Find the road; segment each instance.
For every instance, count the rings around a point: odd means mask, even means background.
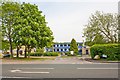
[[[118,78],[118,64],[116,63],[112,63],[110,64],[33,64],[35,65],[29,64],[3,64],[2,67],[2,74],[3,78]]]

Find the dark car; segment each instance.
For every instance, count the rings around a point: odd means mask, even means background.
[[[6,57],[10,57],[10,54],[3,54],[4,59]]]

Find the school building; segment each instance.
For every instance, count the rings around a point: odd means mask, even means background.
[[[63,53],[71,51],[69,50],[70,48],[70,42],[66,42],[64,43],[55,43],[54,42],[53,47],[49,48],[45,48],[45,52],[53,52],[51,51],[57,52],[61,52],[59,53],[65,52]],[[86,53],[86,55],[90,54],[90,47],[88,46],[82,46],[83,43],[77,42],[78,50],[79,51],[78,54],[80,54],[81,56],[81,54],[85,55]]]

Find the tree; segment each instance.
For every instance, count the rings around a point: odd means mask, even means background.
[[[37,6],[35,5],[34,5],[27,3],[23,3],[22,5],[21,3],[21,8],[18,15],[17,16],[16,21],[14,25],[14,42],[17,43],[19,44],[17,45],[24,45],[25,47],[25,58],[27,58],[27,51],[28,53],[28,57],[30,57],[29,52],[30,54],[31,49],[34,47],[42,48],[50,44],[51,42],[52,44],[53,38],[52,34],[53,36],[53,34],[49,27],[47,27],[47,22],[45,20],[45,16],[42,15],[42,11],[39,11]]]
[[[86,42],[91,43],[89,44],[102,43],[109,43],[107,42],[111,43],[115,43],[118,42],[117,36],[118,36],[118,15],[116,14],[106,13],[102,13],[98,11],[93,15],[91,16],[87,25],[84,26],[87,28],[84,28],[84,35],[86,38]]]
[[[1,25],[2,27],[2,33],[3,37],[7,38],[7,40],[8,40],[10,45],[10,49],[11,57],[13,57],[12,47],[13,49],[12,44],[13,37],[12,39],[13,34],[13,30],[14,28],[13,27],[15,15],[14,17],[14,13],[15,14],[19,11],[19,7],[20,8],[18,3],[16,2],[3,2],[1,6],[2,8],[2,14],[0,15],[0,19],[2,23]]]
[[[74,51],[74,52],[77,56],[78,52],[78,47],[75,39],[72,39],[70,46],[70,51]]]
[[[120,43],[120,13],[118,16],[118,43]]]

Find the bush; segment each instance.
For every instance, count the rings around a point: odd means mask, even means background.
[[[66,52],[65,55],[70,56],[75,56],[77,54],[72,55],[70,52]]]
[[[3,58],[3,55],[4,54],[0,53],[0,59]]]
[[[98,44],[94,45],[90,48],[91,54],[92,59],[94,59],[95,56],[98,55],[102,58],[103,53],[104,54],[107,55],[107,59],[110,60],[120,60],[120,53],[119,48],[120,44]]]
[[[51,52],[47,52],[43,54],[45,55],[43,56],[51,56]]]
[[[60,54],[57,52],[48,52],[44,53],[44,56],[58,56]]]
[[[44,49],[42,48],[37,48],[36,51],[37,52],[41,53],[40,54],[44,53]]]
[[[60,54],[57,52],[48,52],[44,53],[37,52],[33,53],[30,53],[30,56],[58,56]]]
[[[30,56],[42,56],[44,54],[42,53],[37,52],[33,53],[30,53]]]

